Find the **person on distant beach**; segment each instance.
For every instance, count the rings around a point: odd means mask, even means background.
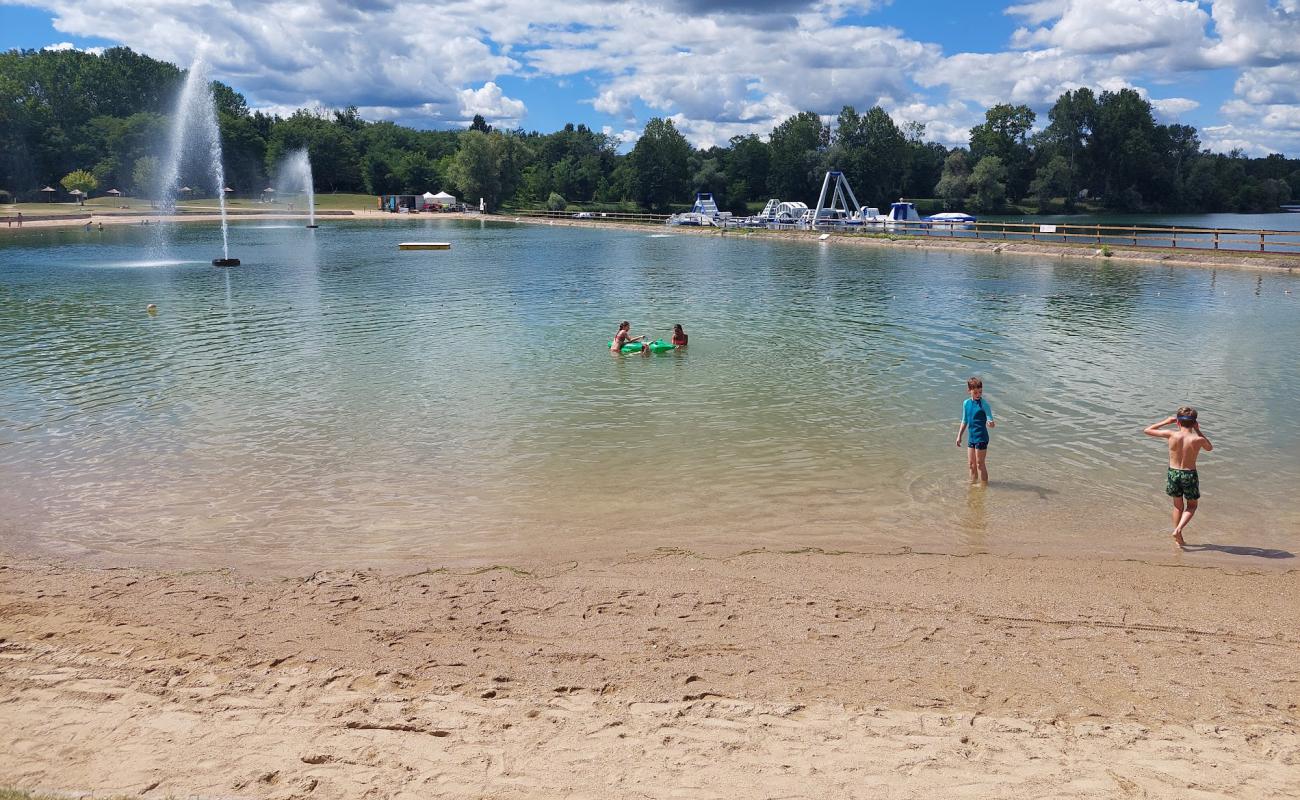
[[[969,397],[963,404],[963,416],[956,439],[956,446],[961,447],[964,433],[968,437],[968,465],[972,484],[980,481],[988,483],[988,474],[986,464],[987,449],[989,442],[989,429],[995,426],[990,406],[983,398],[982,380],[977,377],[970,377],[967,382]]]
[[[673,331],[671,338],[671,344],[678,348],[687,346],[688,342],[688,337],[680,324],[674,324]]]
[[[612,342],[610,348],[612,353],[620,353],[625,344],[638,342],[642,344],[641,353],[649,353],[649,345],[643,341],[644,336],[631,336],[630,331],[630,321],[621,322]]]
[[[1182,406],[1171,416],[1144,429],[1143,433],[1151,437],[1167,439],[1169,456],[1165,490],[1173,503],[1172,519],[1174,526],[1172,537],[1181,548],[1184,544],[1183,532],[1196,512],[1200,496],[1199,478],[1196,466],[1198,453],[1202,450],[1213,451],[1213,445],[1200,429],[1196,410],[1189,406]],[[1167,426],[1177,423],[1173,430],[1165,430]]]
[[[21,212],[17,212],[17,223],[19,228],[21,228],[23,223],[23,216]]]

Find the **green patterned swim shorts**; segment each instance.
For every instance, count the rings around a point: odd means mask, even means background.
[[[1199,487],[1199,478],[1196,470],[1188,470],[1169,468],[1167,472],[1166,483],[1166,494],[1172,497],[1184,497],[1190,500],[1198,500],[1201,495]]]

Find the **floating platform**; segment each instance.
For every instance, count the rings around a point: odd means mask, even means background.
[[[446,242],[406,242],[398,244],[399,250],[447,250],[451,249],[451,244]]]
[[[219,267],[228,267],[239,266],[241,262],[236,258],[218,258],[212,260],[212,265]]]

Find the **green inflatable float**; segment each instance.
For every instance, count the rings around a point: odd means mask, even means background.
[[[650,352],[655,353],[659,353],[669,351],[676,348],[669,342],[659,339],[648,343]],[[620,352],[625,353],[641,353],[643,342],[630,342],[623,345]],[[613,348],[613,341],[607,342],[607,348]]]

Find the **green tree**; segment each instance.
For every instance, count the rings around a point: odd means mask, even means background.
[[[564,211],[567,207],[567,203],[564,197],[557,193],[551,192],[547,199],[546,206],[548,210],[555,211]]]
[[[272,173],[285,155],[299,148],[306,147],[310,155],[314,180],[318,188],[330,191],[358,191],[364,188],[361,172],[361,159],[351,131],[336,124],[323,113],[302,109],[274,125],[270,139],[267,143],[264,165],[267,173]]]
[[[699,167],[692,176],[692,182],[695,192],[709,192],[713,194],[715,201],[721,209],[729,207],[729,199],[727,193],[727,177],[718,158],[707,158],[702,161]]]
[[[972,128],[970,135],[970,153],[977,166],[985,157],[996,156],[1006,171],[1008,194],[1015,200],[1023,196],[1032,174],[1032,153],[1028,143],[1028,134],[1032,129],[1037,115],[1026,105],[1000,104],[986,110],[985,123]]]
[[[989,155],[979,160],[971,174],[970,187],[974,194],[974,210],[985,213],[998,210],[1004,206],[1007,194],[1006,186],[1007,170],[998,157]]]
[[[481,197],[489,210],[495,210],[499,203],[501,192],[501,162],[499,148],[494,145],[494,137],[479,130],[469,130],[461,136],[459,147],[448,170],[448,179],[459,188],[466,203],[474,204]]]
[[[729,151],[724,160],[727,177],[727,195],[732,205],[746,203],[753,200],[764,199],[763,194],[767,189],[770,158],[769,146],[756,135],[734,136],[729,143]]]
[[[941,178],[934,188],[934,193],[945,201],[945,207],[952,207],[964,201],[970,190],[970,184],[971,172],[965,151],[959,149],[950,153],[945,160]]]
[[[924,142],[926,125],[915,121],[905,123],[902,130],[906,143],[901,195],[907,197],[926,197],[933,193],[936,185],[941,180],[944,166],[949,151],[942,144]]]
[[[810,202],[814,200],[822,182],[825,158],[830,141],[830,131],[815,112],[805,111],[787,119],[778,125],[769,136],[770,157],[768,179],[768,195],[786,199]]]
[[[1076,90],[1063,93],[1048,112],[1049,124],[1043,133],[1041,141],[1051,152],[1065,158],[1068,169],[1068,184],[1065,191],[1067,206],[1071,205],[1079,187],[1078,176],[1090,174],[1087,156],[1097,112],[1096,98],[1090,89],[1084,87]]]
[[[1055,155],[1037,171],[1035,178],[1030,184],[1029,192],[1038,201],[1039,213],[1046,213],[1054,197],[1065,196],[1068,202],[1068,194],[1072,185],[1072,178],[1069,163],[1064,155]]]
[[[91,172],[84,170],[76,170],[63,177],[60,181],[61,185],[69,192],[80,191],[82,199],[99,186],[99,182]]]
[[[132,183],[134,194],[144,196],[152,194],[159,175],[159,158],[152,156],[144,156],[135,161],[132,171]]]
[[[1137,210],[1148,198],[1157,199],[1168,176],[1160,175],[1165,166],[1150,103],[1133,90],[1123,89],[1117,92],[1103,92],[1099,98],[1093,132],[1091,158],[1095,166],[1094,181],[1099,181],[1108,205],[1126,210]]]
[[[635,199],[648,208],[664,208],[671,202],[684,200],[689,188],[690,177],[689,166],[691,147],[670,119],[654,118],[648,121],[642,134],[628,157]]]

